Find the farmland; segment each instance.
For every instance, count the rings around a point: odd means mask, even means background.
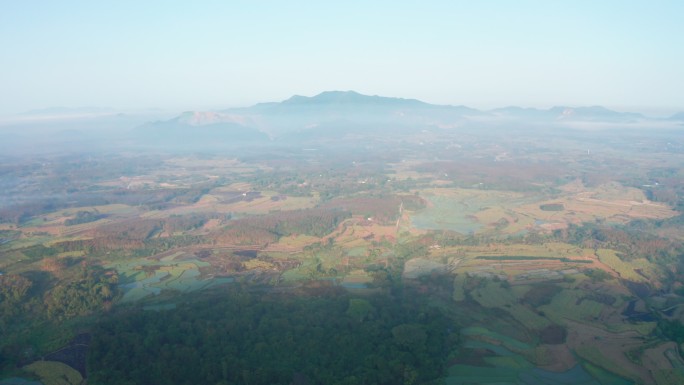
[[[515,234],[529,229],[549,230],[564,229],[567,225],[599,220],[616,223],[624,223],[634,219],[662,219],[671,217],[677,214],[665,205],[648,201],[642,192],[633,188],[626,188],[613,183],[590,188],[580,187],[574,182],[567,185],[558,186],[559,191],[550,201],[545,194],[519,193],[474,189],[428,189],[422,193],[429,203],[428,208],[412,216],[414,226],[421,229],[434,229],[450,230],[462,233],[493,232],[507,234]],[[557,205],[555,210],[548,210],[549,205]]]
[[[260,337],[249,334],[252,307],[268,320],[257,324],[260,330],[280,330],[273,339],[284,343],[297,321],[276,313],[286,306],[323,336],[323,320],[307,309],[329,309],[332,324],[391,340],[385,351],[403,362],[425,363],[449,383],[587,384],[680,383],[684,375],[681,353],[684,293],[682,232],[674,177],[657,186],[647,182],[679,164],[679,155],[659,153],[617,173],[616,158],[628,156],[624,147],[606,144],[606,155],[594,163],[578,156],[573,146],[562,149],[534,140],[500,158],[502,145],[465,135],[454,148],[454,138],[434,135],[429,143],[400,142],[382,147],[382,151],[330,148],[330,153],[278,148],[239,151],[235,154],[167,154],[102,156],[97,163],[20,161],[13,172],[19,180],[42,181],[7,188],[17,195],[0,207],[0,295],[3,372],[48,383],[79,383],[81,379],[68,370],[80,354],[53,364],[40,358],[71,349],[77,336],[90,333],[97,343],[77,345],[103,353],[113,341],[101,326],[119,319],[128,344],[136,345],[135,330],[125,330],[127,314],[161,333],[140,343],[156,346],[167,338],[191,350],[190,341],[181,341],[178,330],[194,326],[196,342],[214,338],[213,326],[194,317],[198,313],[212,319],[213,314],[193,301],[228,309],[248,303],[242,320],[245,340],[255,338],[253,357],[267,354]],[[364,373],[409,373],[425,380],[434,377],[416,366],[401,367],[375,356],[363,364]],[[220,374],[222,364],[248,372],[239,362],[227,361],[205,371]],[[59,379],[47,378],[45,367],[52,365],[66,373]],[[163,314],[177,330],[157,323],[150,314]],[[91,362],[95,375],[104,378],[108,371]],[[366,349],[368,345],[350,336],[346,343]],[[41,193],[50,195],[48,202],[28,198]],[[289,380],[275,365],[271,375]],[[399,315],[406,309],[421,309],[417,314]],[[424,156],[428,145],[437,160]]]

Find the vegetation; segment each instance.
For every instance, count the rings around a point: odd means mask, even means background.
[[[63,320],[89,314],[96,310],[107,308],[116,296],[117,290],[118,277],[111,272],[107,272],[90,269],[84,269],[80,278],[62,285],[57,286],[47,293],[45,301],[47,314],[48,319]]]
[[[548,260],[555,260],[563,262],[586,263],[592,263],[592,261],[579,259],[581,260],[572,259],[565,257],[554,257],[532,256],[516,256],[478,256],[477,259],[497,261],[528,261],[541,260],[539,261]]]
[[[67,219],[64,223],[67,226],[71,226],[86,223],[92,222],[96,221],[105,217],[104,215],[100,214],[96,211],[93,212],[80,210],[76,214],[74,218]]]
[[[394,134],[360,148],[358,138],[329,142],[316,140],[305,150],[285,146],[232,148],[229,152],[137,155],[47,156],[43,159],[13,158],[0,166],[4,188],[0,203],[0,370],[3,376],[43,377],[42,381],[80,382],[66,373],[51,380],[31,368],[58,368],[47,362],[60,362],[85,374],[86,355],[89,367],[87,383],[247,383],[389,383],[442,383],[515,382],[524,377],[532,383],[624,383],[624,377],[642,383],[675,384],[681,365],[673,343],[681,343],[684,272],[680,157],[677,152],[662,152],[659,140],[580,132],[543,141],[515,130],[513,142],[496,140],[501,136],[461,127],[458,132],[428,127],[423,131]],[[587,140],[606,151],[592,150],[591,161],[576,156],[585,152]],[[633,157],[636,142],[649,161]]]
[[[563,204],[557,203],[550,203],[548,204],[544,204],[540,205],[540,209],[544,211],[563,211],[565,208]]]
[[[23,369],[39,377],[41,381],[44,385],[79,385],[83,383],[83,378],[80,373],[67,365],[60,362],[46,361],[37,361],[28,365]]]
[[[603,270],[597,269],[585,269],[583,273],[595,282],[599,282],[604,281],[611,278],[610,274],[609,274]]]
[[[440,309],[428,306],[424,298],[416,293],[407,293],[399,298],[376,296],[359,299],[337,290],[305,293],[300,296],[258,295],[238,290],[181,303],[175,309],[157,312],[137,310],[124,312],[102,320],[95,329],[89,360],[89,384],[181,384],[212,383],[288,384],[294,382],[337,384],[367,383],[386,384],[425,384],[438,380],[445,367],[445,354],[457,344],[456,335],[450,336],[448,330],[454,327],[453,321]],[[140,367],[139,362],[146,362],[145,369]]]
[[[674,341],[678,344],[684,343],[684,325],[681,321],[677,320],[661,320],[658,324],[658,329],[662,336],[669,340]]]
[[[563,290],[558,286],[550,284],[541,284],[539,285],[534,285],[530,290],[526,292],[523,298],[525,302],[529,304],[534,307],[538,307],[550,303],[554,296]]]
[[[9,274],[0,276],[0,302],[5,306],[10,307],[21,302],[31,287],[33,283],[28,279],[19,275]]]

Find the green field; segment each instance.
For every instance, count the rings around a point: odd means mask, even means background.
[[[80,373],[69,366],[60,362],[48,361],[38,361],[24,367],[23,370],[31,373],[39,377],[41,382],[45,385],[79,385],[83,383],[83,378]]]
[[[539,310],[544,311],[545,314],[555,322],[562,322],[566,318],[578,321],[585,321],[592,320],[599,316],[606,305],[600,303],[590,299],[585,299],[586,294],[583,290],[566,289],[555,295],[549,304],[540,306]]]
[[[418,229],[443,230],[450,230],[466,234],[475,232],[484,226],[470,216],[487,206],[487,202],[479,201],[470,196],[462,197],[451,195],[434,195],[426,194],[424,197],[429,203],[428,207],[412,215],[411,220],[413,225]]]
[[[653,271],[652,265],[647,259],[635,259],[628,261],[626,261],[620,258],[615,250],[605,249],[598,249],[596,253],[600,260],[617,272],[620,277],[626,279],[637,282],[646,282],[650,279],[646,277],[658,277]],[[636,271],[641,270],[641,275]]]
[[[172,255],[159,261],[148,260],[144,261],[136,260],[136,261],[110,265],[119,272],[121,279],[120,288],[124,292],[121,302],[133,302],[152,295],[158,295],[165,289],[181,292],[187,292],[199,290],[214,286],[233,282],[234,278],[226,277],[216,277],[209,279],[203,278],[198,268],[210,266],[207,262],[193,259],[174,261]],[[151,269],[152,273],[145,273],[144,268]]]
[[[458,357],[464,357],[464,361],[472,360],[476,357],[480,356],[481,364],[475,364],[457,363],[449,367],[446,384],[460,385],[475,384],[485,384],[498,385],[503,384],[526,385],[551,385],[562,384],[573,385],[577,384],[594,385],[626,385],[630,382],[600,368],[587,363],[577,364],[565,371],[551,371],[538,368],[528,360],[525,355],[520,353],[529,352],[530,346],[521,342],[480,327],[472,327],[462,330],[462,336],[466,339],[462,346]],[[490,352],[483,356],[481,352]]]

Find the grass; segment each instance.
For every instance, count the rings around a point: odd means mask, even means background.
[[[429,275],[433,272],[441,272],[445,270],[445,265],[434,261],[423,258],[418,257],[411,259],[404,264],[404,269],[403,276],[406,278],[416,278]]]
[[[599,368],[589,364],[577,365],[563,372],[550,371],[534,367],[529,361],[522,356],[508,351],[500,346],[483,342],[468,340],[462,346],[467,349],[487,350],[495,356],[489,355],[482,358],[482,365],[455,364],[449,368],[445,383],[455,385],[478,384],[484,384],[543,385],[595,385],[599,384],[624,385],[632,383]]]
[[[529,227],[533,226],[535,222],[534,219],[529,217],[518,215],[513,211],[513,206],[498,206],[488,207],[472,215],[480,223],[486,226],[488,230],[503,234],[516,234],[524,231]],[[501,205],[506,205],[506,202],[500,202]]]
[[[654,331],[657,326],[657,322],[647,322],[629,323],[623,322],[625,323],[613,323],[605,324],[607,330],[617,333],[625,332],[630,331],[634,331],[644,336],[650,335]]]
[[[463,345],[464,348],[473,349],[483,349],[488,350],[493,352],[499,356],[511,356],[516,354],[505,348],[501,346],[486,342],[477,340],[473,340],[469,339],[464,342]]]
[[[478,221],[474,215],[493,206],[499,207],[504,205],[519,194],[507,192],[459,189],[432,189],[426,191],[422,196],[429,202],[428,207],[413,214],[411,219],[414,226],[420,229],[441,229],[450,230],[466,234],[480,230],[485,225]],[[493,221],[495,215],[490,215],[485,220]]]
[[[551,324],[551,322],[546,318],[540,315],[536,312],[522,305],[517,304],[506,309],[514,318],[528,329],[541,329]]]
[[[554,257],[532,256],[516,256],[479,256],[475,259],[489,260],[496,261],[523,261],[546,260],[557,261],[569,263],[592,263],[592,261],[587,259],[587,260],[582,259],[576,260],[564,257]]]
[[[357,269],[351,271],[343,277],[341,277],[340,285],[348,289],[363,289],[368,288],[369,284],[371,284],[373,280],[371,276],[365,271],[361,269]]]
[[[677,370],[661,370],[653,370],[652,373],[657,385],[679,385],[684,384],[684,373]]]
[[[444,248],[435,254],[452,254],[459,252],[472,259],[478,258],[482,259],[492,257],[503,259],[510,257],[518,257],[523,256],[527,258],[533,258],[538,257],[558,259],[558,258],[581,259],[588,259],[593,257],[593,249],[583,249],[570,244],[558,242],[550,242],[542,244],[502,244],[492,243],[485,246],[463,246]]]
[[[599,258],[599,260],[609,266],[619,274],[621,278],[627,279],[632,281],[641,282],[649,281],[644,277],[637,273],[635,269],[641,269],[642,273],[650,277],[654,277],[655,273],[653,272],[652,263],[645,259],[637,259],[628,261],[624,261],[618,256],[616,251],[609,249],[598,249],[596,253]]]
[[[487,363],[496,367],[511,368],[517,370],[531,368],[532,366],[529,362],[519,355],[512,355],[508,356],[504,356],[486,357],[485,360]]]
[[[487,281],[484,287],[475,289],[471,293],[471,297],[484,307],[491,308],[498,308],[507,312],[517,321],[523,325],[528,329],[541,329],[549,325],[550,321],[524,305],[519,303],[524,293],[517,290],[513,290],[509,287],[505,289],[499,282]]]
[[[516,384],[518,379],[518,372],[510,368],[496,367],[480,367],[468,365],[454,365],[448,369],[448,377],[444,380],[447,385],[485,384]]]
[[[316,242],[320,242],[320,238],[312,236],[306,235],[293,235],[291,236],[285,236],[280,238],[276,245],[279,247],[296,250],[301,250],[306,246]]]
[[[477,326],[463,328],[460,333],[465,337],[472,338],[476,338],[479,336],[485,337],[486,339],[500,342],[505,347],[513,351],[524,351],[531,350],[532,346],[507,336],[492,331],[486,328]]]
[[[250,270],[257,269],[270,270],[274,268],[274,264],[267,261],[254,259],[253,259],[243,262],[243,263],[246,269]]]
[[[612,373],[592,364],[586,362],[581,366],[593,377],[597,379],[601,385],[630,385],[634,383],[632,381],[628,381],[623,378],[619,377]]]
[[[172,261],[176,258],[181,256],[185,254],[184,252],[176,252],[161,258],[161,261],[167,262]]]
[[[540,306],[538,309],[542,311],[555,322],[562,323],[563,319],[567,318],[578,321],[592,320],[600,315],[605,305],[595,301],[587,299],[579,300],[585,296],[585,292],[581,290],[571,289],[565,289],[555,295],[549,304]]]
[[[376,222],[371,224],[362,226],[354,223],[358,221],[358,216],[347,220],[337,228],[334,234],[336,244],[344,246],[347,249],[352,249],[358,247],[364,247],[368,248],[371,244],[373,240],[379,240],[383,238],[391,239],[397,237],[397,229],[395,225],[381,225]]]
[[[170,289],[185,292],[199,290],[215,284],[226,283],[219,278],[217,282],[202,279],[199,268],[209,266],[207,262],[194,259],[178,262],[169,260],[153,261],[141,259],[117,264],[109,266],[116,269],[122,278],[120,288],[124,289],[124,295],[120,301],[125,302],[134,302],[150,295],[158,295],[162,289]],[[148,276],[141,268],[145,266],[157,267],[153,274]]]
[[[461,273],[457,275],[454,279],[452,299],[455,301],[462,301],[466,299],[465,291],[464,286],[466,278],[466,275]]]
[[[67,365],[59,362],[51,361],[37,361],[24,367],[23,369],[39,377],[41,382],[45,385],[77,385],[82,384],[83,378],[79,372]]]
[[[472,298],[483,306],[488,308],[499,307],[503,307],[510,304],[515,304],[519,299],[509,288],[503,288],[499,282],[487,281],[484,287],[475,289],[470,293]]]
[[[234,203],[220,205],[225,212],[233,212],[249,214],[267,214],[270,212],[280,210],[295,210],[315,207],[318,202],[317,197],[292,197],[288,196],[287,199],[275,201],[271,200],[271,196],[265,195],[249,202],[247,201],[242,201]],[[263,194],[267,194],[267,192],[262,192]]]
[[[579,346],[575,351],[576,354],[585,360],[588,361],[589,365],[584,364],[592,374],[598,377],[606,377],[611,374],[608,370],[608,368],[615,370],[615,374],[610,377],[620,379],[618,376],[623,376],[630,379],[630,373],[621,370],[622,368],[604,356],[598,349],[588,346]]]
[[[347,250],[347,255],[351,257],[365,257],[368,251],[368,248],[363,246],[356,246],[358,247],[354,247]]]
[[[308,269],[303,266],[285,271],[281,276],[284,281],[289,282],[295,282],[304,280],[310,278],[310,273]]]

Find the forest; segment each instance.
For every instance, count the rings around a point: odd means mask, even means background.
[[[305,290],[295,294],[261,294],[239,289],[208,293],[199,298],[185,298],[172,310],[147,311],[132,309],[111,316],[95,327],[88,363],[91,384],[192,384],[201,383],[224,384],[238,383],[253,384],[419,384],[438,383],[451,351],[458,344],[457,326],[440,307],[429,305],[426,296],[407,289],[395,292],[393,296],[379,295],[356,297],[341,289],[331,287]]]

